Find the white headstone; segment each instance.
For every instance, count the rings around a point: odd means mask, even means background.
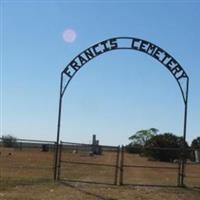
[[[198,163],[200,163],[200,150],[196,150],[194,151],[195,155],[195,161]]]

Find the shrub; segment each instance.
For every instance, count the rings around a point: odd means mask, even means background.
[[[139,144],[133,144],[131,143],[126,146],[126,151],[129,153],[140,154],[142,152],[143,146]]]
[[[16,146],[17,140],[14,136],[10,135],[4,135],[6,136],[2,136],[2,142],[5,147],[12,147]]]

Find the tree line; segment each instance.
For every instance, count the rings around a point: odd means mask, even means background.
[[[145,156],[151,159],[162,161],[173,162],[173,161],[178,159],[182,156],[184,156],[188,158],[193,161],[195,159],[194,156],[194,151],[192,150],[199,149],[200,151],[200,137],[195,138],[192,142],[190,146],[188,144],[183,138],[172,133],[159,133],[159,130],[155,128],[151,128],[149,129],[141,130],[136,132],[136,133],[129,137],[130,143],[126,146],[126,150],[130,153],[136,153],[142,156]],[[184,151],[184,155],[183,154]]]
[[[151,128],[149,129],[141,130],[136,132],[136,133],[129,137],[130,142],[126,147],[127,152],[139,154],[140,156],[144,156],[149,158],[150,159],[158,160],[161,161],[174,162],[174,160],[178,160],[179,159],[183,156],[187,159],[189,159],[193,161],[195,160],[194,150],[199,150],[200,152],[200,137],[195,138],[192,142],[190,146],[188,144],[183,138],[172,133],[159,133],[159,130],[155,128]],[[1,138],[3,146],[8,147],[17,147],[17,138],[12,136],[13,135],[5,135]]]

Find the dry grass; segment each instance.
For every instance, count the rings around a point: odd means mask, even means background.
[[[160,200],[158,199],[167,200],[200,200],[200,192],[197,190],[192,190],[180,188],[158,187],[140,187],[120,186],[89,184],[62,182],[58,184],[54,184],[52,181],[53,168],[52,170],[54,156],[53,152],[42,152],[38,149],[25,149],[21,151],[13,149],[7,149],[1,149],[0,162],[0,176],[0,200],[38,200],[42,199],[47,200],[61,200],[65,199],[82,200],[90,200],[94,199],[105,200],[130,200],[134,199],[147,200]],[[63,162],[61,173],[61,178],[73,179],[100,182],[113,183],[114,181],[115,167],[92,166],[84,165],[64,164]],[[157,169],[125,168],[124,179],[124,183],[147,184],[176,185],[177,172],[175,169],[169,170]],[[69,151],[62,154],[62,159],[65,160],[95,163],[101,163],[113,165],[116,163],[116,153],[112,152],[105,153],[101,156],[89,156],[83,153],[77,154],[73,154]],[[143,165],[150,166],[161,166],[176,167],[178,164],[150,161],[149,162],[146,158],[135,155],[125,154],[125,164]],[[187,168],[187,175],[194,177],[200,173],[200,166],[195,165],[195,166],[192,165]],[[187,178],[186,181],[191,186],[200,186],[200,179],[194,178]]]
[[[194,200],[199,200],[200,192],[192,190],[177,188],[163,188],[155,187],[157,188],[149,187],[143,187],[111,186],[104,185],[82,184],[78,183],[74,184],[58,183],[60,184],[46,183],[39,183],[26,186],[21,186],[21,185],[0,192],[0,200],[162,200],[189,200],[187,199]]]

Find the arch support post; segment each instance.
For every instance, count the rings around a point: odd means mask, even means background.
[[[186,90],[186,94],[184,104],[184,120],[183,137],[183,143],[181,155],[181,171],[180,182],[180,186],[183,187],[184,185],[185,173],[185,169],[187,158],[187,154],[186,137],[187,125],[187,121],[188,105],[188,98],[189,82],[189,77],[187,80]]]
[[[60,87],[59,102],[58,118],[57,127],[57,136],[56,143],[55,154],[54,167],[53,178],[54,176],[54,181],[57,181],[58,179],[58,163],[59,165],[58,161],[59,163],[58,158],[59,148],[60,132],[61,117],[62,105],[62,96],[63,96],[62,92],[63,88],[62,90],[63,86],[63,71],[61,74],[60,83]]]

